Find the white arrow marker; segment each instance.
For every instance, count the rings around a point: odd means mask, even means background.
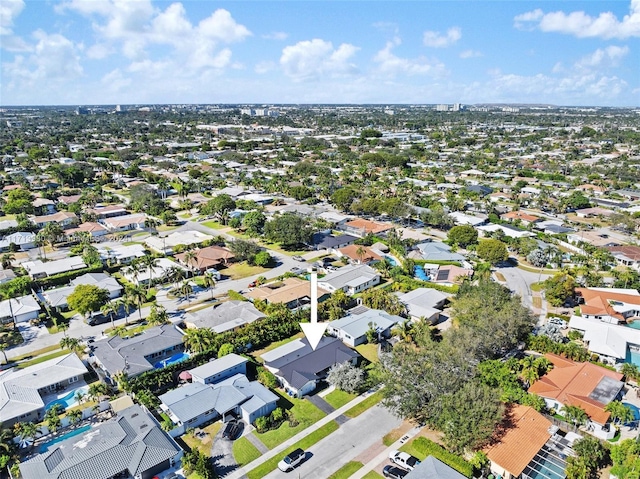
[[[318,323],[317,314],[317,306],[318,302],[317,295],[317,272],[316,268],[309,268],[311,289],[310,299],[311,305],[311,323],[299,323],[309,343],[313,350],[316,349],[328,326],[326,323]]]

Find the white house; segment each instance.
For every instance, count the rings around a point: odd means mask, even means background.
[[[360,314],[350,314],[340,319],[329,322],[327,332],[331,335],[336,337],[349,346],[354,347],[367,342],[367,332],[372,329],[378,337],[390,337],[390,331],[397,323],[406,321],[408,320],[396,315],[391,315],[381,310],[370,309]]]
[[[80,256],[73,256],[66,258],[45,262],[41,260],[29,261],[22,263],[22,265],[30,276],[34,279],[36,279],[76,270],[88,267]]]
[[[33,319],[37,319],[41,308],[39,304],[32,295],[26,295],[21,297],[8,299],[0,302],[0,323],[5,324],[11,322],[15,319],[15,323],[25,322]]]
[[[344,266],[320,279],[318,283],[319,288],[324,289],[332,293],[340,289],[349,295],[356,294],[372,287],[380,283],[381,276],[376,270],[366,265],[352,265]]]
[[[37,237],[35,233],[29,232],[17,232],[8,235],[1,239],[0,240],[0,251],[4,251],[9,250],[11,244],[14,244],[19,247],[20,250],[25,251],[36,247],[36,241]]]

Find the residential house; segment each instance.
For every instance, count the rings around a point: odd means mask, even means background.
[[[636,355],[640,356],[640,329],[636,329],[625,325],[621,325],[614,323],[608,323],[591,317],[575,316],[571,316],[569,323],[570,330],[576,330],[582,332],[583,336],[582,340],[589,351],[599,355],[601,361],[606,361],[612,364],[623,362],[632,362],[632,355]]]
[[[372,264],[381,261],[382,257],[367,246],[353,244],[339,249],[335,253],[340,257],[347,257],[351,263],[360,264]]]
[[[588,208],[580,209],[575,211],[576,216],[580,218],[607,217],[612,216],[615,212],[609,209],[598,207],[592,207]]]
[[[335,236],[325,232],[321,232],[313,234],[311,243],[313,248],[317,250],[335,250],[346,247],[353,244],[358,238],[352,235],[346,234]]]
[[[68,206],[79,201],[81,197],[81,195],[62,195],[57,198],[58,202]]]
[[[40,305],[33,296],[29,294],[24,296],[5,300],[0,302],[0,324],[7,324],[15,321],[15,323],[26,322],[38,318],[41,309]]]
[[[261,300],[265,301],[269,304],[283,303],[290,309],[295,309],[309,306],[311,289],[310,282],[297,278],[292,277],[276,282],[272,282],[253,289],[244,295],[252,300]],[[318,301],[324,301],[330,294],[328,290],[324,288],[318,287]]]
[[[68,229],[66,232],[68,236],[74,237],[78,237],[84,234],[88,234],[90,238],[96,238],[104,236],[110,232],[104,226],[99,223],[93,222],[84,222],[73,228]]]
[[[113,205],[101,206],[97,205],[93,208],[87,210],[87,213],[92,214],[99,220],[105,220],[103,219],[118,217],[128,215],[129,213],[126,208],[122,205],[115,204],[117,205]]]
[[[606,248],[611,253],[618,264],[624,266],[640,271],[640,247],[635,245],[623,245],[621,246],[611,246]]]
[[[441,265],[437,267],[437,271],[429,271],[430,275],[429,281],[434,283],[441,284],[445,286],[451,286],[462,283],[463,279],[473,276],[473,269],[465,268],[454,265]],[[425,272],[428,271],[427,266],[429,265],[424,265]]]
[[[507,428],[484,450],[490,462],[490,469],[493,476],[508,479],[539,477],[547,477],[552,478],[563,477],[567,459],[572,453],[569,440],[556,434],[558,428],[554,426],[547,418],[529,406],[515,405],[510,408],[507,413],[509,419]]]
[[[22,266],[33,279],[37,279],[58,274],[85,268],[87,267],[81,256],[74,256],[66,258],[44,262],[41,260],[27,261],[21,264]]]
[[[390,331],[397,323],[407,321],[407,319],[396,315],[391,315],[382,310],[372,309],[365,309],[367,310],[358,314],[349,312],[346,316],[340,319],[329,322],[327,331],[331,336],[335,336],[349,346],[354,347],[368,342],[367,333],[371,330],[375,332],[377,339],[390,337]],[[357,307],[355,311],[361,311]]]
[[[48,360],[22,369],[12,368],[0,371],[0,422],[5,427],[9,427],[18,422],[39,422],[43,417],[46,404],[44,399],[48,393],[53,393],[60,390],[73,389],[73,385],[82,380],[84,374],[88,372],[85,366],[75,353]]]
[[[363,237],[369,234],[380,236],[384,236],[388,231],[392,229],[393,225],[389,223],[381,223],[361,218],[357,218],[350,221],[338,225],[339,229],[349,234],[359,237]]]
[[[121,296],[123,289],[122,285],[114,278],[104,273],[88,273],[71,280],[70,286],[47,290],[40,293],[45,302],[52,308],[60,310],[68,310],[68,296],[72,294],[77,286],[82,285],[92,285],[109,292],[109,299],[114,299]]]
[[[227,265],[234,260],[235,256],[229,249],[221,246],[214,245],[195,250],[196,256],[188,265],[186,259],[186,253],[175,254],[176,260],[190,269],[195,269],[202,272],[212,268],[217,269]]]
[[[122,478],[151,479],[179,462],[184,452],[173,439],[161,429],[160,425],[148,411],[139,405],[134,405],[118,412],[114,418],[96,425],[82,433],[48,446],[47,450],[20,464],[20,471],[23,479],[59,479],[64,478],[103,479]]]
[[[151,249],[163,254],[173,254],[175,248],[179,245],[188,246],[200,244],[204,242],[213,240],[213,236],[193,230],[188,230],[186,231],[175,231],[166,236],[151,236],[145,240],[145,244]]]
[[[576,362],[558,355],[548,353],[544,356],[553,363],[553,368],[530,386],[529,392],[536,394],[544,399],[548,409],[552,409],[562,414],[564,405],[581,407],[589,418],[587,426],[594,435],[602,439],[610,439],[615,435],[615,430],[609,426],[610,413],[604,409],[612,401],[620,398],[624,384],[621,380],[622,374],[588,362]]]
[[[318,215],[318,217],[327,221],[333,225],[337,226],[346,222],[352,217],[334,212],[325,212]]]
[[[537,222],[534,227],[535,229],[551,235],[558,234],[574,233],[575,229],[570,228],[563,226],[563,221],[549,220]]]
[[[178,268],[187,271],[184,267],[166,258],[158,258],[156,266],[152,267],[150,272],[148,268],[145,268],[133,274],[130,272],[123,275],[127,280],[136,284],[147,284],[151,281],[159,281],[166,277],[168,273],[173,268]]]
[[[192,381],[204,384],[214,384],[239,374],[246,375],[247,370],[246,366],[248,361],[247,359],[234,353],[231,353],[217,359],[212,360],[202,365],[187,371],[191,374]]]
[[[534,223],[539,222],[540,218],[536,216],[528,214],[521,210],[517,210],[502,214],[500,218],[505,221],[514,222],[519,221],[522,225],[527,226]]]
[[[103,262],[105,263],[122,264],[129,264],[135,259],[143,257],[147,254],[143,246],[139,244],[124,245],[122,244],[114,244],[108,247],[97,246],[97,249]]]
[[[576,288],[575,293],[581,298],[579,307],[582,316],[613,324],[624,323],[637,317],[640,316],[640,294],[637,290],[633,289],[599,288]]]
[[[217,306],[213,306],[200,310],[186,313],[184,319],[186,327],[190,329],[197,329],[208,328],[217,333],[233,330],[245,325],[266,317],[266,315],[259,311],[251,302],[235,300],[224,302]]]
[[[331,293],[341,290],[350,295],[356,294],[372,287],[380,283],[381,277],[377,271],[366,265],[346,265],[320,279],[318,283],[319,287]]]
[[[414,467],[405,477],[405,479],[465,479],[465,476],[450,466],[430,455]]]
[[[32,201],[32,205],[37,213],[44,215],[48,215],[56,213],[55,202],[47,198],[38,197]]]
[[[13,270],[9,269],[1,269],[0,267],[0,284],[2,284],[12,280],[16,278],[16,275]]]
[[[447,214],[454,220],[457,225],[470,225],[476,227],[485,224],[488,220],[488,215],[469,215],[458,211]]]
[[[584,243],[592,245],[592,246],[601,247],[619,246],[623,243],[616,238],[612,238],[607,230],[588,230],[586,231],[578,231],[567,235],[567,241],[572,244],[577,245]]]
[[[354,364],[359,357],[358,353],[342,343],[339,339],[324,336],[320,341],[315,349],[311,348],[306,338],[298,339],[265,353],[261,356],[264,361],[264,366],[275,375],[279,382],[286,392],[300,398],[314,391],[319,381],[325,378],[330,368],[335,365],[347,362]]]
[[[418,288],[409,292],[399,295],[398,298],[406,307],[410,318],[415,321],[420,320],[425,320],[432,323],[436,323],[445,304],[451,295],[431,288]]]
[[[0,251],[4,252],[10,250],[12,244],[18,247],[22,251],[26,251],[35,248],[37,245],[37,234],[30,232],[17,232],[4,236],[0,241]]]
[[[504,224],[486,224],[488,225],[479,226],[476,228],[484,237],[488,237],[497,232],[497,231],[501,231],[506,237],[515,238],[532,237],[536,235],[529,231],[520,229],[513,226],[508,225]]]
[[[409,258],[430,261],[464,261],[465,257],[458,253],[451,251],[451,247],[445,243],[434,241],[427,241],[429,242],[420,243],[415,246],[415,250],[409,254]]]
[[[90,360],[107,375],[110,380],[116,373],[121,371],[127,373],[129,377],[134,377],[144,372],[164,367],[166,361],[175,356],[180,356],[184,350],[183,335],[176,327],[171,324],[167,324],[147,329],[132,337],[122,337],[118,335],[93,342],[93,349]]]
[[[147,217],[147,215],[142,213],[135,213],[137,214],[132,214],[110,218],[106,218],[100,222],[111,232],[119,232],[133,230],[141,230],[145,228]]]
[[[42,228],[51,223],[55,223],[59,224],[62,228],[66,228],[78,223],[78,218],[76,214],[72,212],[65,211],[61,211],[56,213],[42,216],[35,216],[31,218],[38,228]]]

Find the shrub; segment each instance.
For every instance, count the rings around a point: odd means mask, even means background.
[[[267,417],[263,416],[258,418],[255,421],[255,426],[258,432],[261,433],[267,431],[269,428],[269,421]]]
[[[413,448],[425,457],[431,455],[448,465],[467,477],[471,478],[473,471],[473,466],[461,457],[449,452],[438,444],[424,437],[419,437],[413,441]]]

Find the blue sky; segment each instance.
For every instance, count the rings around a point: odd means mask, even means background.
[[[566,105],[640,106],[640,0],[535,1],[314,1],[236,1],[186,0],[171,2],[148,0],[1,0],[0,5],[0,105],[195,103],[380,103],[546,103]]]

